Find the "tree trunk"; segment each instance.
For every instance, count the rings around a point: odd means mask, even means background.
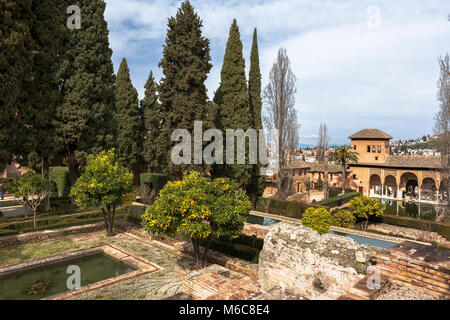
[[[75,155],[74,154],[70,154],[68,158],[67,163],[69,169],[69,173],[70,187],[73,187],[75,184],[79,176],[79,170],[78,165],[75,159]],[[76,205],[76,203],[75,198],[72,198],[71,201],[72,205]]]
[[[37,208],[34,208],[33,211],[33,218],[34,230],[36,230],[36,214]]]
[[[104,208],[102,208],[102,209],[104,217],[105,227],[105,229],[107,236],[112,236],[111,227],[111,208],[109,207],[108,206],[106,212]]]
[[[192,240],[194,252],[194,256],[196,261],[196,268],[200,268],[200,253],[198,239],[191,238],[193,239],[190,240]]]
[[[346,167],[345,163],[343,164],[342,173],[342,193],[345,194],[346,177],[346,170],[345,166]]]
[[[209,248],[211,240],[211,236],[208,236],[206,246],[204,250],[203,260],[202,265],[204,267],[206,267],[207,259],[207,255]]]
[[[324,150],[324,184],[323,188],[324,196],[324,200],[328,199],[328,155],[326,150]]]
[[[45,181],[45,189],[47,196],[44,200],[44,204],[45,210],[47,213],[50,209],[51,204],[50,203],[50,193],[49,191],[50,187],[50,183],[49,172],[50,166],[48,156],[43,156],[42,163],[42,172],[43,178]]]

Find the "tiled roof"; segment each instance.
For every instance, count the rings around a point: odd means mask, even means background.
[[[438,156],[388,156],[384,163],[366,163],[360,162],[356,165],[369,165],[386,167],[407,168],[417,168],[438,169],[442,168],[441,158]]]
[[[310,163],[310,165],[311,169],[309,170],[312,172],[324,172],[324,164],[322,163],[317,162],[314,162]],[[338,165],[328,163],[328,172],[331,173],[341,173],[342,171],[342,167]]]
[[[350,139],[392,139],[392,136],[389,135],[378,129],[364,129],[348,137]]]
[[[305,162],[301,160],[290,160],[292,161],[288,161],[287,166],[292,169],[306,169],[311,168],[310,164]]]

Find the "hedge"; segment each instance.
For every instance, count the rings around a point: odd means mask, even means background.
[[[256,205],[256,210],[263,212],[284,216],[294,218],[301,219],[303,214],[308,208],[313,207],[321,207],[320,205],[303,203],[304,202],[293,201],[289,201],[277,199],[269,198],[259,198]]]
[[[340,188],[333,187],[329,189],[328,194],[328,198],[332,198],[338,196],[340,193],[341,195],[342,189]],[[345,194],[354,192],[354,190],[348,189],[347,190],[346,188],[345,193],[347,193]]]
[[[431,231],[436,232],[444,237],[450,242],[450,224],[431,221],[414,218],[408,217],[385,215],[382,216],[382,222],[393,225],[418,229],[422,230],[424,226],[430,227]]]
[[[70,190],[69,170],[68,167],[60,166],[56,166],[54,167],[50,167],[49,174],[50,181],[54,181],[56,185],[57,190],[59,197],[65,197],[69,196]]]
[[[346,193],[348,194],[338,196],[317,202],[318,205],[329,207],[330,208],[339,206],[338,205],[338,199],[341,198],[343,199],[342,204],[350,202],[353,198],[359,196],[363,194],[359,192],[354,191],[356,192]]]
[[[234,257],[238,258],[254,263],[258,263],[260,250],[249,248],[251,247],[242,247],[238,248],[231,244],[223,242],[216,240],[211,240],[209,247],[212,250],[217,251],[228,255]],[[206,241],[204,240],[199,242],[201,246],[205,247]]]
[[[135,205],[131,206],[129,215],[128,215],[126,220],[135,224],[140,225],[141,225],[141,216],[145,213],[146,209],[146,207],[144,206],[140,206]]]
[[[166,174],[150,173],[141,173],[140,175],[141,197],[147,201],[143,201],[149,204],[152,199],[146,199],[148,196],[149,189],[149,185],[151,185],[153,189],[157,190],[156,191],[155,195],[157,195],[161,189],[165,186],[168,181],[168,177]]]
[[[89,211],[91,212],[86,212],[68,215],[46,215],[44,216],[38,215],[36,220],[37,226],[35,230],[33,227],[33,221],[32,217],[24,218],[23,217],[16,219],[16,221],[8,219],[8,221],[0,220],[0,236],[14,235],[16,234],[44,230],[49,230],[73,226],[90,224],[104,221],[103,214],[100,210]],[[126,209],[117,209],[115,219],[126,218]]]

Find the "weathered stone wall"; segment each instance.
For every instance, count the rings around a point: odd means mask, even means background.
[[[424,291],[430,294],[439,296],[450,300],[450,250],[434,247],[426,246],[411,242],[404,242],[403,244],[383,250],[378,251],[371,259],[383,274],[392,279],[392,281]]]
[[[351,238],[330,234],[320,235],[315,231],[302,225],[286,223],[279,223],[272,228],[265,239],[264,246],[259,259],[259,279],[263,290],[267,290],[273,287],[280,287],[310,299],[336,299],[353,286],[355,282],[362,278],[368,266],[372,248],[357,243]]]

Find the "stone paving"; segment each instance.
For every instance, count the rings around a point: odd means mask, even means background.
[[[92,233],[66,237],[61,239],[55,239],[15,246],[1,249],[0,266],[16,263],[27,260],[36,259],[67,252],[107,244],[111,244],[140,257],[159,266],[161,270],[131,279],[78,296],[75,299],[106,299],[135,300],[148,299],[153,300],[164,299],[181,293],[182,277],[193,270],[193,260],[185,255],[181,255],[149,242],[129,236],[124,232],[108,239],[103,231]]]

